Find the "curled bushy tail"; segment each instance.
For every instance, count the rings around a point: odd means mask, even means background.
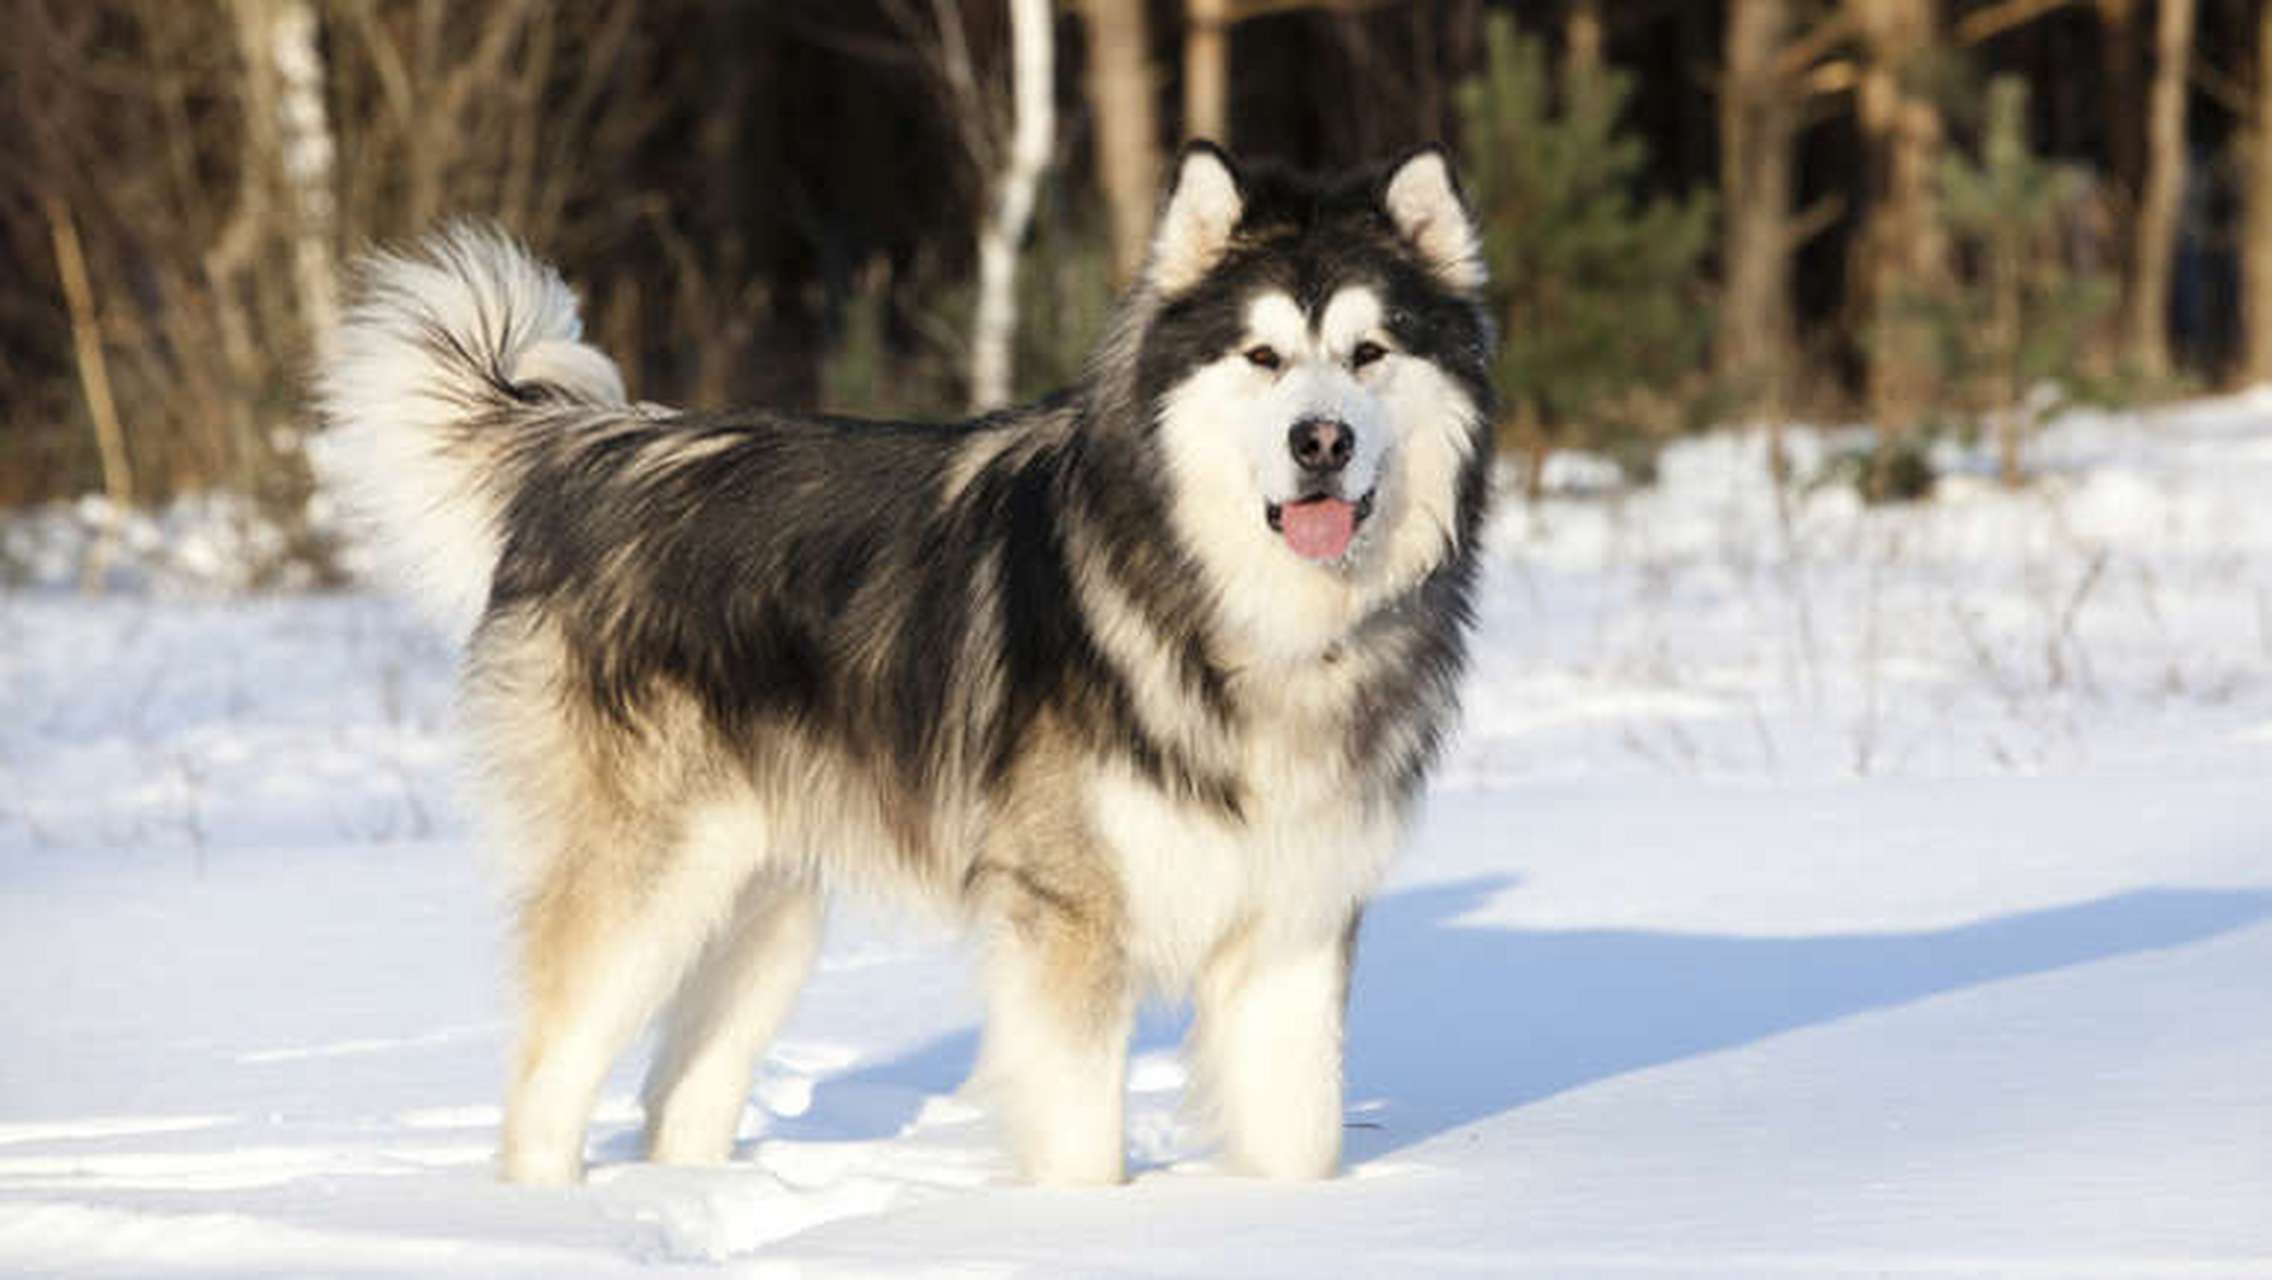
[[[517,482],[532,433],[568,429],[564,410],[627,407],[621,373],[604,354],[582,341],[577,298],[556,272],[499,229],[461,221],[428,236],[406,250],[375,253],[360,263],[357,290],[318,377],[318,397],[327,425],[315,452],[319,473],[369,535],[383,562],[420,604],[461,635],[480,617],[499,552],[499,514]]]

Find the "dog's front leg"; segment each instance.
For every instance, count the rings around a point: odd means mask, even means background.
[[[1124,1092],[1131,1005],[1125,960],[1107,904],[1041,884],[1023,871],[1003,878],[993,898],[986,962],[988,1018],[977,1078],[990,1096],[1023,1177],[1040,1184],[1110,1184],[1124,1178]]]
[[[1263,927],[1248,928],[1221,947],[1200,974],[1192,1049],[1200,1104],[1221,1131],[1228,1163],[1239,1172],[1289,1180],[1331,1177],[1338,1164],[1342,1131],[1342,1031],[1356,921],[1353,914],[1345,928],[1327,936],[1285,938]]]

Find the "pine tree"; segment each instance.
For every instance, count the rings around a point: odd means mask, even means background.
[[[1645,474],[1666,429],[1668,392],[1701,369],[1710,323],[1699,297],[1699,265],[1710,241],[1712,213],[1708,198],[1638,200],[1634,193],[1648,160],[1643,142],[1618,128],[1631,89],[1626,75],[1597,65],[1572,65],[1556,102],[1542,41],[1519,34],[1512,17],[1496,13],[1488,20],[1486,68],[1460,90],[1464,174],[1485,227],[1494,306],[1503,332],[1494,373],[1507,410],[1501,436],[1527,454],[1532,491],[1552,448],[1583,444],[1608,451],[1631,471]]]

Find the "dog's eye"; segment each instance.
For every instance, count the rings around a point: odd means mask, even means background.
[[[1243,354],[1248,361],[1255,366],[1265,370],[1274,371],[1280,368],[1283,362],[1280,355],[1273,347],[1266,345],[1257,345],[1246,350]]]
[[[1350,361],[1353,368],[1361,369],[1376,362],[1387,354],[1386,348],[1379,344],[1368,340],[1359,342],[1351,352]]]

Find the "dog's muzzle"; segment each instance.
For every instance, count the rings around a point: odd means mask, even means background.
[[[1355,455],[1356,433],[1347,423],[1331,417],[1315,416],[1298,420],[1288,431],[1287,448],[1302,477],[1303,496],[1285,503],[1266,503],[1265,519],[1298,555],[1315,562],[1332,562],[1344,557],[1359,527],[1372,511],[1373,495],[1369,490],[1352,502],[1341,494],[1341,477]]]

